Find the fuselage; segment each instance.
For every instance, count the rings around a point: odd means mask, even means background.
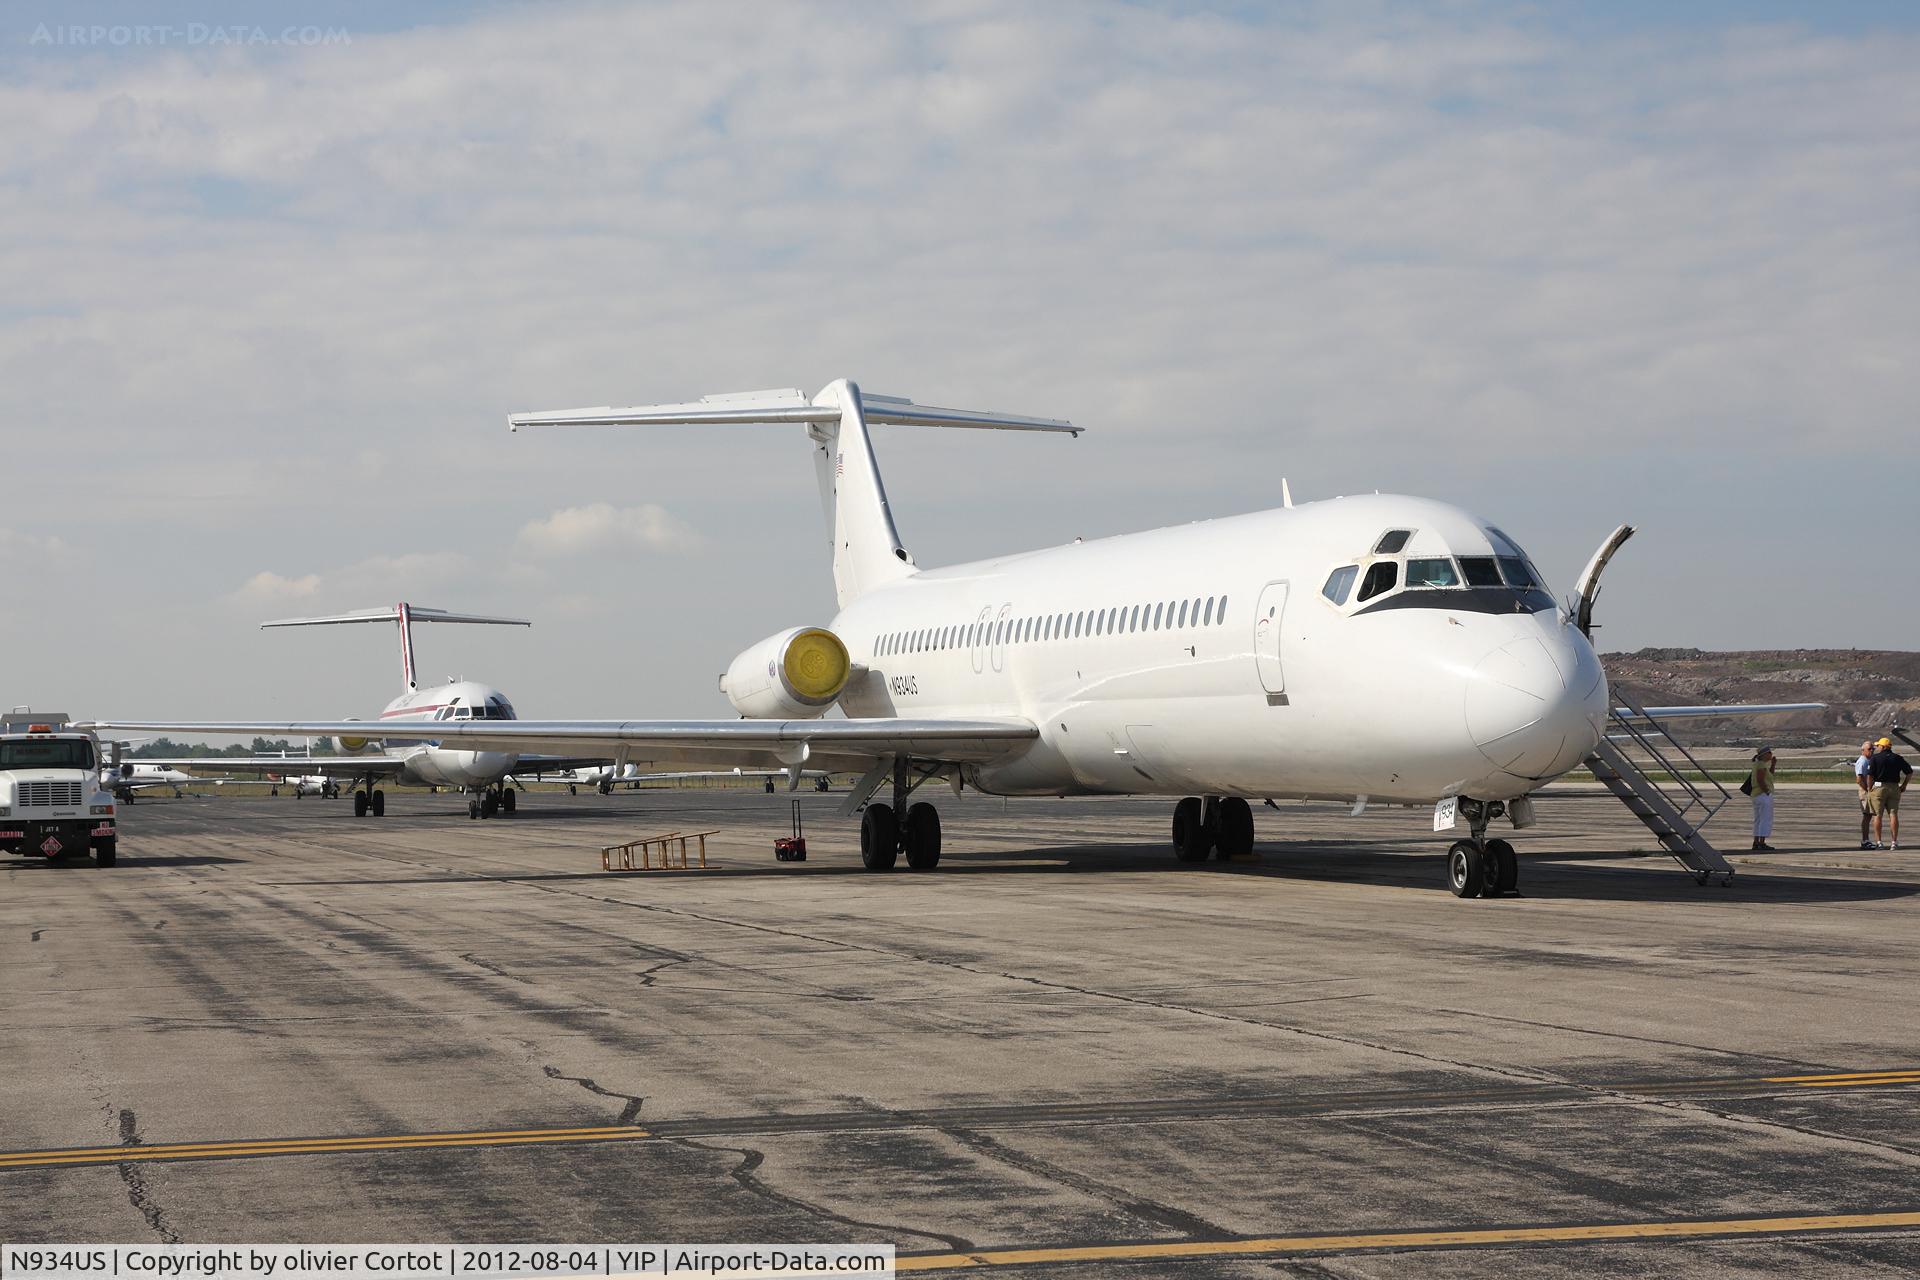
[[[367,741],[384,742],[384,754],[402,760],[400,780],[417,785],[475,788],[496,784],[512,771],[519,758],[515,753],[449,749],[441,746],[426,727],[437,721],[506,720],[516,719],[512,705],[497,689],[478,682],[463,680],[409,691],[387,704],[376,724],[369,721]],[[353,743],[343,739],[341,745],[344,750],[357,750]]]
[[[840,702],[849,717],[1021,715],[1039,726],[1039,740],[1020,754],[967,773],[978,789],[999,794],[1212,794],[1431,803],[1449,794],[1500,800],[1523,795],[1581,762],[1603,735],[1609,691],[1589,639],[1565,618],[1516,544],[1485,522],[1442,502],[1372,494],[1195,523],[919,573],[855,598],[832,623],[857,667]]]

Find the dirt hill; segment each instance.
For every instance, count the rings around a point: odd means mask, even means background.
[[[1823,711],[1754,718],[1736,717],[1688,722],[1682,738],[1698,743],[1743,744],[1765,741],[1781,746],[1854,745],[1872,729],[1877,737],[1889,724],[1920,725],[1920,652],[1866,650],[1771,650],[1712,652],[1688,648],[1648,648],[1633,652],[1602,655],[1610,680],[1646,705],[1813,702],[1827,703]]]

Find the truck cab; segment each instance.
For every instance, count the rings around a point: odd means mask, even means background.
[[[114,797],[102,786],[100,745],[92,734],[72,727],[65,716],[18,709],[0,716],[0,853],[53,859],[91,852],[100,867],[114,866],[117,850]]]

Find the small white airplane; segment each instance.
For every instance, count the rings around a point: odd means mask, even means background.
[[[378,783],[388,779],[414,785],[453,788],[467,793],[469,818],[486,818],[515,812],[515,792],[504,782],[521,758],[518,752],[481,751],[440,745],[441,726],[474,721],[510,721],[515,717],[512,705],[496,687],[460,678],[422,690],[417,679],[411,630],[414,623],[531,626],[528,620],[448,612],[401,603],[388,608],[266,622],[261,628],[388,623],[399,628],[403,691],[380,712],[377,724],[357,719],[333,722],[337,729],[326,735],[334,738],[341,755],[332,757],[296,756],[298,765],[315,771],[304,794],[325,794],[329,785],[337,795],[340,778],[352,784],[354,816],[384,816],[386,795]],[[197,765],[234,772],[259,772],[262,758],[211,759]],[[245,727],[203,722],[173,725],[168,732],[249,734]],[[568,767],[581,762],[577,757],[551,760],[553,768]]]
[[[1448,849],[1448,885],[1459,897],[1509,893],[1518,881],[1513,846],[1486,833],[1496,818],[1531,825],[1530,793],[1579,765],[1603,738],[1610,711],[1607,679],[1586,632],[1601,567],[1630,529],[1616,532],[1583,574],[1577,607],[1559,608],[1515,538],[1442,501],[1380,494],[1295,504],[1279,481],[1280,508],[928,570],[919,569],[898,536],[869,438],[870,425],[895,424],[1077,433],[1066,421],[916,405],[838,380],[810,399],[798,390],[714,396],[683,404],[515,415],[509,427],[795,424],[808,431],[827,519],[839,611],[825,626],[788,626],[735,656],[721,683],[740,720],[517,721],[503,717],[435,724],[436,739],[487,754],[571,750],[633,763],[784,768],[796,777],[803,766],[865,771],[841,812],[861,809],[861,857],[869,869],[937,866],[943,837],[936,807],[910,797],[932,780],[1006,796],[1137,794],[1173,796],[1172,840],[1182,861],[1250,853],[1255,835],[1251,800],[1290,798],[1433,806],[1437,831],[1465,816],[1471,835]],[[361,733],[349,723],[227,725],[224,732],[311,735]],[[890,780],[891,803],[868,799]]]
[[[309,775],[289,775],[282,778],[279,785],[290,787],[296,799],[312,796],[328,799],[338,798],[341,789],[339,779],[325,774]]]
[[[171,788],[176,799],[182,797],[189,786],[219,786],[223,780],[207,778],[183,771],[172,761],[124,761],[104,766],[101,771],[101,786],[111,791],[119,802],[132,803],[139,791]]]

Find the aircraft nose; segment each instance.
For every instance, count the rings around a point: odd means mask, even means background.
[[[1492,650],[1471,673],[1465,695],[1466,724],[1473,742],[1486,759],[1504,771],[1525,778],[1550,778],[1566,771],[1583,759],[1599,740],[1605,715],[1605,680],[1596,656],[1583,637],[1563,626],[1549,633],[1523,635]]]

